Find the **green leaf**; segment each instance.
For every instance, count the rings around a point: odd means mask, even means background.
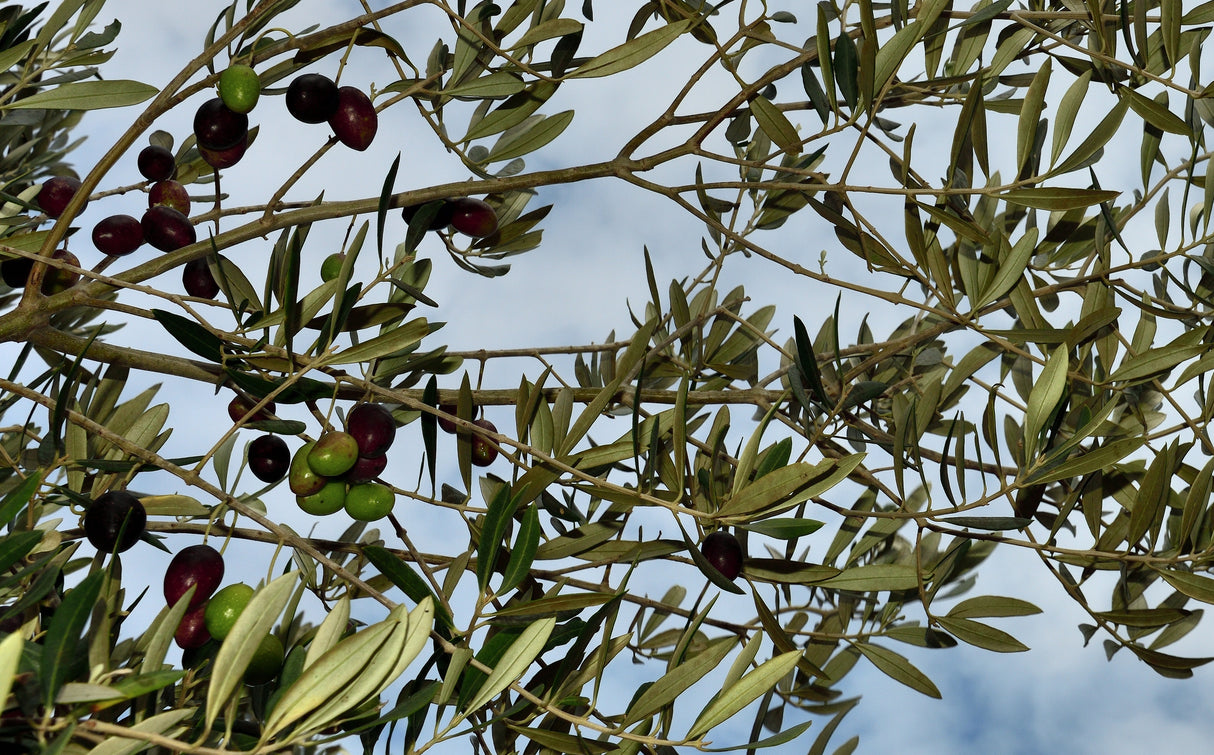
[[[938,689],[931,680],[904,657],[897,653],[881,646],[867,643],[856,643],[852,645],[858,650],[880,671],[895,680],[921,693],[937,699],[942,697]]]
[[[566,78],[584,78],[609,76],[632,68],[642,63],[662,50],[686,31],[692,23],[692,19],[683,19],[637,37],[594,57],[566,75]]]
[[[29,505],[42,482],[43,470],[32,470],[25,479],[6,494],[0,504],[0,525],[4,525],[10,521],[25,507]]]
[[[348,364],[361,363],[392,355],[417,344],[429,333],[429,325],[425,318],[417,318],[401,326],[381,334],[360,344],[326,356],[323,360],[323,364]]]
[[[497,71],[443,90],[441,94],[454,97],[487,98],[506,97],[523,91],[525,87],[524,81],[516,74],[501,71]]]
[[[1119,192],[1104,190],[1095,190],[1072,188],[1039,187],[1013,190],[997,195],[998,198],[1010,203],[1037,209],[1052,210],[1060,210],[1077,209],[1111,201],[1118,196]]]
[[[40,680],[44,703],[50,706],[71,671],[74,664],[81,660],[80,647],[85,626],[98,598],[107,575],[105,571],[95,571],[86,577],[75,587],[68,591],[52,617],[43,642],[40,667]]]
[[[464,708],[464,715],[477,710],[520,677],[531,665],[543,649],[556,623],[555,618],[545,618],[531,624],[522,632],[500,659],[478,691]]]
[[[562,613],[579,612],[587,608],[601,605],[615,598],[610,593],[589,592],[579,593],[549,595],[533,601],[512,603],[493,614],[494,620],[507,618],[516,619],[520,617],[530,619],[557,615]]]
[[[491,150],[485,162],[490,163],[508,160],[528,154],[541,148],[557,138],[573,120],[574,110],[566,110],[550,116],[533,116],[534,120],[504,133]]]
[[[0,700],[7,700],[20,660],[24,643],[22,634],[18,632],[13,632],[0,641]]]
[[[109,734],[107,740],[88,751],[89,755],[131,755],[147,748],[148,744],[146,735],[152,735],[176,737],[185,731],[185,722],[196,714],[196,709],[189,707],[163,712],[140,721],[128,727],[130,731],[145,735],[141,736],[124,737],[119,735]]]
[[[1201,343],[1187,345],[1173,343],[1166,346],[1150,349],[1135,356],[1127,356],[1118,367],[1107,379],[1108,383],[1140,381],[1171,369],[1189,359],[1203,355],[1209,351],[1209,346]]]
[[[1031,615],[1041,613],[1041,609],[1029,602],[1014,598],[999,596],[978,596],[963,601],[952,608],[947,615],[954,618],[1002,617]]]
[[[299,576],[299,571],[292,571],[277,578],[256,591],[237,619],[230,632],[221,645],[215,659],[208,689],[205,715],[206,727],[210,728],[227,703],[229,697],[242,681],[244,673],[263,639],[269,632],[290,599]]]
[[[221,364],[224,360],[222,352],[223,341],[200,324],[179,315],[162,310],[152,309],[151,311],[156,320],[180,343],[191,352],[209,361]]]
[[[893,564],[869,564],[845,569],[838,575],[817,583],[818,586],[841,590],[861,592],[882,591],[893,591],[915,589],[919,584],[918,572],[913,565]],[[929,578],[924,574],[925,581]]]
[[[865,459],[863,452],[836,459],[827,457],[815,465],[803,462],[793,464],[771,472],[756,480],[728,500],[713,517],[723,522],[746,522],[774,515],[793,507],[811,498],[825,493],[847,477]]]
[[[815,722],[808,720],[760,740],[723,748],[701,748],[705,752],[739,752],[743,750],[759,749],[777,746],[793,741],[803,733]]]
[[[707,705],[697,718],[687,735],[687,739],[698,739],[717,725],[727,720],[770,690],[795,667],[801,656],[801,651],[797,650],[783,653],[772,658],[741,678],[734,686],[723,690]]]
[[[373,566],[417,604],[428,597],[434,600],[434,596],[427,584],[409,565],[394,554],[381,546],[369,545],[363,547],[362,552]],[[448,627],[452,626],[450,617],[441,603],[435,600],[436,610],[439,619]]]
[[[730,635],[713,640],[696,655],[684,661],[657,680],[632,702],[625,715],[623,725],[628,725],[649,717],[676,700],[693,685],[718,666],[736,645],[736,639]]]
[[[1133,437],[1120,439],[1057,463],[1038,464],[1023,482],[1025,486],[1052,482],[1073,477],[1077,477],[1108,468],[1142,446],[1147,440],[1143,437]]]
[[[1205,603],[1214,604],[1214,579],[1209,577],[1189,572],[1156,568],[1155,571],[1170,585],[1179,592],[1191,598]]]
[[[996,652],[1021,652],[1030,649],[1007,633],[985,624],[970,619],[950,617],[937,617],[937,621],[941,627],[952,634],[957,638],[971,645]]]
[[[519,39],[511,44],[509,49],[514,50],[539,43],[539,42],[581,32],[584,28],[582,23],[570,18],[554,18],[542,22],[526,31]]]
[[[382,186],[377,208],[377,222],[376,227],[377,249],[380,255],[383,256],[383,243],[385,220],[400,163],[402,153],[398,152],[386,175]],[[360,229],[359,237],[361,241],[363,229]],[[339,287],[346,282],[339,277],[342,282]]]
[[[948,0],[929,0],[918,5],[916,20],[902,27],[877,50],[875,58],[874,95],[880,91],[893,75],[912,49],[923,37],[948,3]]]
[[[44,533],[40,530],[32,531],[17,531],[0,540],[0,572],[6,571],[30,553],[42,540]]]
[[[754,98],[750,105],[750,109],[758,124],[773,142],[789,155],[798,155],[801,151],[801,142],[800,137],[796,129],[781,110],[767,98],[760,95]]]
[[[740,524],[740,528],[778,539],[793,540],[812,533],[824,526],[823,522],[815,520],[802,518],[785,518]]]
[[[1034,383],[1028,398],[1024,424],[1024,457],[1030,459],[1036,454],[1038,438],[1062,397],[1067,383],[1067,374],[1069,363],[1068,347],[1064,344],[1057,347],[1049,357],[1044,368]]]
[[[1130,108],[1134,111],[1148,123],[1162,131],[1182,135],[1190,135],[1190,129],[1182,119],[1172,113],[1165,105],[1143,95],[1128,87],[1122,87],[1117,90],[1118,96],[1126,100]]]
[[[52,89],[40,92],[4,105],[0,109],[36,109],[89,110],[129,106],[140,103],[156,95],[160,91],[155,87],[132,80],[102,80],[64,83]]]
[[[391,634],[400,629],[401,621],[385,620],[364,628],[338,643],[315,660],[283,694],[265,724],[262,734],[262,742],[268,742],[276,733],[320,707],[355,682],[360,676],[377,672],[381,678],[390,669],[384,668],[374,669],[371,663]]]
[[[503,577],[498,593],[504,593],[514,588],[526,577],[534,560],[540,537],[541,529],[537,504],[531,504],[525,511]]]
[[[507,485],[501,485],[489,503],[488,508],[483,520],[477,551],[476,568],[479,588],[483,593],[486,589],[497,562],[497,554],[516,508],[516,503],[511,494],[511,488]]]

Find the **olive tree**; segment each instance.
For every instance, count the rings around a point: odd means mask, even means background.
[[[16,357],[1,381],[0,738],[30,750],[97,752],[317,749],[348,737],[417,752],[453,739],[479,752],[654,753],[730,745],[850,753],[858,741],[832,741],[842,718],[862,700],[847,674],[864,663],[929,697],[941,694],[905,647],[1022,652],[1014,618],[1039,612],[1031,601],[973,591],[975,576],[996,547],[1028,550],[1087,615],[1084,637],[1178,679],[1212,659],[1175,653],[1214,598],[1209,310],[1214,290],[1206,129],[1214,117],[1201,66],[1214,3],[1014,0],[779,3],[667,0],[619,4],[408,0],[315,26],[298,0],[236,1],[217,14],[162,88],[104,75],[120,32],[98,0],[0,10],[2,189],[0,338]],[[620,250],[645,264],[627,305],[630,333],[586,333],[581,342],[457,352],[445,345],[426,286],[439,263],[493,279],[542,244],[545,222],[562,214],[559,186],[615,181],[698,223],[703,264],[659,281],[648,248]],[[607,160],[552,164],[552,143],[579,138],[579,113],[556,108],[562,94],[607,76],[667,76],[674,55],[693,62],[686,85]],[[375,126],[404,111],[424,121],[464,179],[401,189],[400,149]],[[385,168],[357,198],[302,197],[295,187],[333,150],[379,150]],[[68,162],[82,111],[121,107],[129,126],[88,165]],[[282,107],[331,136],[314,154],[288,154],[256,126],[261,113]],[[751,268],[813,286],[814,306],[786,313],[732,281]],[[253,205],[232,205],[223,182],[253,164],[279,187]],[[217,432],[174,422],[189,401],[230,409]],[[238,543],[258,555],[241,588],[215,564]],[[153,548],[177,552],[168,579],[130,565]],[[381,64],[370,92],[340,85],[343,73]],[[345,229],[340,254],[308,246],[326,228]],[[417,14],[443,20],[441,37],[417,41]],[[189,436],[193,456],[165,456],[170,431]],[[156,332],[156,343],[122,342],[120,327]],[[147,180],[121,185],[113,176],[136,161]],[[444,537],[410,535],[423,511]],[[179,113],[195,114],[192,133],[162,127]],[[125,621],[139,603],[157,613],[144,627]],[[630,17],[609,40],[595,21]],[[748,739],[719,736],[739,716]],[[650,681],[627,688],[637,663]]]

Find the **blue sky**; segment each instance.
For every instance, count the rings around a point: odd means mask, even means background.
[[[832,741],[837,745],[856,733],[862,737],[858,752],[954,753],[1141,752],[1165,742],[1171,751],[1195,751],[1214,734],[1208,668],[1186,682],[1163,679],[1125,652],[1107,662],[1098,639],[1085,649],[1077,625],[1085,618],[1031,553],[1004,548],[987,563],[972,594],[1000,594],[1031,600],[1045,610],[1042,615],[995,622],[1033,648],[1027,654],[999,655],[966,647],[929,651],[887,643],[931,676],[945,699],[928,700],[860,662],[841,687],[848,693],[865,695]],[[585,343],[630,331],[626,301],[638,308],[648,299],[641,248],[648,245],[662,289],[671,278],[696,274],[705,263],[698,239],[704,229],[671,204],[620,182],[602,181],[543,190],[532,207],[554,202],[541,249],[513,259],[512,273],[490,281],[456,269],[441,251],[431,246],[436,269],[427,293],[441,304],[429,318],[448,322],[435,339],[456,349]],[[528,157],[529,170],[587,162],[613,155],[625,134],[661,110],[699,58],[703,49],[680,43],[630,75],[564,87],[544,113],[573,108],[578,112],[570,129],[540,154]],[[467,176],[406,106],[385,115],[374,147],[366,153],[332,150],[292,195],[346,198],[377,194],[391,158],[403,152],[398,187],[422,186]],[[220,5],[110,3],[97,18],[103,24],[116,15],[123,23],[116,56],[103,70],[108,78],[134,78],[159,86],[201,48],[201,35]],[[269,194],[299,157],[308,154],[329,134],[324,127],[306,127],[286,117],[280,98],[268,97],[252,115],[263,131],[244,162],[224,175],[231,204],[253,203]],[[814,332],[836,292],[759,260],[736,257],[726,268],[722,291],[744,282],[755,306],[777,303],[778,341],[790,337],[792,315],[803,317]],[[807,214],[756,240],[811,268],[825,248],[828,272],[845,277],[866,275],[820,220]],[[225,395],[169,383],[160,394],[173,405],[171,455],[198,453],[198,438],[223,433]],[[131,119],[133,109],[90,113],[81,130],[90,138],[72,158],[83,171]],[[433,9],[417,8],[415,22],[389,27],[419,64],[440,32]],[[583,49],[602,49],[619,41],[631,15],[599,2]],[[395,79],[376,52],[359,48],[342,80],[347,84],[384,86]],[[297,529],[336,535],[345,522],[314,522],[296,511],[285,488],[266,497],[268,507]],[[344,18],[355,4],[304,1],[283,23],[323,23]],[[313,231],[306,254],[314,264],[340,245],[346,225],[332,222]],[[486,387],[516,387],[520,369],[534,380],[542,369],[534,362],[493,364]],[[80,223],[85,228],[110,212],[137,212],[142,194],[97,201]],[[411,426],[390,453],[402,461],[402,480],[415,475],[420,442]],[[405,519],[416,542],[441,542],[446,524],[419,514]],[[916,151],[947,147],[952,133],[925,121],[917,126]],[[188,134],[193,100],[155,124],[180,138]],[[1214,644],[1201,629],[1174,647],[1178,654],[1214,655]],[[163,337],[156,327],[132,325],[111,340],[140,345]],[[713,733],[719,744],[743,742],[751,717],[743,712],[735,724]],[[869,322],[879,337],[909,313],[874,308]],[[136,181],[134,150],[102,187]],[[241,577],[254,582],[265,567],[265,550],[245,547],[254,566]],[[716,103],[718,93],[708,84],[697,89],[687,110]],[[848,298],[842,312],[855,323],[873,304]],[[652,669],[614,682],[622,694],[658,672]],[[697,593],[703,578],[690,568],[672,577]],[[690,183],[693,166],[684,164],[657,177]],[[1122,190],[1138,185],[1136,158],[1126,162]],[[512,427],[512,408],[490,412],[501,428]],[[155,553],[142,562],[152,572],[168,558]],[[802,19],[791,39],[811,35],[813,26]],[[257,264],[258,244],[235,250]],[[623,430],[612,426],[595,437],[611,440]],[[817,128],[816,117],[800,113],[804,128]],[[331,72],[336,63],[329,57],[313,69]],[[468,752],[461,742],[435,752]],[[1136,136],[1119,145],[1136,155]],[[782,748],[781,752],[803,752],[809,744]],[[458,478],[449,462],[439,474]],[[656,581],[649,593],[659,596],[664,588]],[[818,725],[800,741],[811,742]]]

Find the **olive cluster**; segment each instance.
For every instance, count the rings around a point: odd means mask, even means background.
[[[486,434],[478,433],[473,433],[471,439],[471,461],[473,465],[483,467],[488,466],[495,461],[499,453],[499,448]],[[490,420],[482,417],[472,420],[473,425],[489,433],[496,434],[498,429]],[[453,421],[441,415],[438,420],[438,424],[441,429],[450,434],[455,434],[461,431]],[[457,406],[449,404],[443,404],[437,408],[446,415],[457,416]]]
[[[289,466],[289,485],[301,509],[310,514],[320,516],[332,514],[344,509],[349,516],[359,521],[375,521],[388,515],[392,510],[396,495],[389,486],[375,481],[387,466],[386,453],[395,438],[396,424],[390,412],[379,404],[362,403],[354,406],[346,417],[345,431],[330,431],[301,447],[296,453]]]

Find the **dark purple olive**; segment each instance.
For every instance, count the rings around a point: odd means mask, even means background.
[[[148,208],[160,205],[168,206],[188,216],[192,204],[187,190],[184,185],[175,180],[169,179],[154,183],[148,192]]]
[[[438,426],[446,433],[454,434],[458,429],[456,423],[452,420],[442,417],[438,417]],[[454,417],[458,415],[458,409],[457,405],[451,404],[442,404],[438,406],[439,410]]]
[[[453,207],[451,203],[445,200],[441,200],[437,210],[427,226],[429,230],[440,230],[450,225],[453,212]],[[423,203],[418,205],[412,205],[402,208],[402,216],[406,223],[411,223],[414,217],[421,208],[425,206]]]
[[[356,87],[344,86],[338,90],[338,107],[327,120],[338,139],[346,146],[358,151],[365,151],[371,144],[376,134],[378,125],[378,117],[373,104],[367,95]]]
[[[211,271],[209,264],[205,258],[189,261],[183,268],[182,281],[186,292],[191,296],[207,299],[213,299],[218,295],[220,288]]]
[[[471,444],[471,461],[473,465],[482,467],[490,465],[498,456],[499,450],[495,441],[480,434],[473,434]],[[473,424],[492,433],[496,433],[497,429],[493,423],[487,419],[481,418],[474,421]]]
[[[250,471],[260,480],[267,483],[278,482],[286,476],[291,464],[291,454],[285,440],[275,435],[268,434],[257,438],[250,443],[248,450],[248,461]]]
[[[237,394],[231,400],[227,408],[229,416],[233,422],[237,422],[245,418],[257,402],[241,394]],[[276,407],[275,402],[270,401],[254,415],[248,418],[248,421],[258,421],[271,419],[270,415],[274,414]]]
[[[384,454],[373,458],[359,457],[352,468],[345,473],[344,478],[347,483],[353,485],[374,480],[385,470],[388,456]]]
[[[216,97],[203,103],[195,113],[193,128],[197,143],[201,147],[212,150],[223,150],[233,146],[248,135],[248,114],[237,113],[226,106],[220,98]]]
[[[163,586],[164,597],[168,605],[174,605],[191,587],[197,585],[189,604],[189,608],[194,609],[204,604],[222,582],[225,569],[223,556],[211,546],[203,544],[197,544],[186,547],[174,555],[164,575]]]
[[[355,438],[358,445],[360,456],[372,458],[384,455],[393,442],[396,432],[396,424],[389,410],[379,404],[363,403],[352,408],[346,418],[346,432]]]
[[[137,164],[140,174],[148,180],[153,182],[167,180],[175,174],[175,158],[171,151],[160,145],[149,145],[141,150],[137,158]]]
[[[711,565],[732,582],[741,573],[743,555],[740,543],[734,535],[721,530],[717,530],[707,536],[701,546],[701,552]]]
[[[205,625],[205,603],[188,611],[183,617],[173,637],[177,645],[184,650],[198,649],[212,639]]]
[[[213,150],[199,145],[199,152],[204,162],[217,170],[229,168],[238,163],[246,153],[248,146],[248,137],[247,135],[234,145],[222,150]]]
[[[177,210],[161,204],[148,209],[142,216],[141,224],[145,240],[155,248],[165,252],[170,252],[196,242],[196,231],[186,216]]]
[[[83,526],[87,539],[99,552],[123,552],[132,547],[141,537],[146,526],[146,511],[138,498],[126,491],[108,491],[95,499],[85,512]]]
[[[450,200],[451,210],[450,225],[461,233],[476,238],[488,237],[498,230],[498,219],[494,210],[489,204],[482,200],[470,197],[463,197]]]
[[[78,179],[70,176],[57,176],[49,179],[43,184],[36,198],[38,206],[51,218],[58,218],[63,212],[83,183]],[[87,199],[80,209],[82,211],[88,204]]]
[[[92,240],[96,248],[104,254],[116,257],[127,255],[135,251],[143,242],[143,231],[139,220],[130,215],[120,214],[107,217],[97,223],[92,232]]]
[[[324,75],[312,73],[298,76],[289,84],[286,95],[286,105],[290,114],[298,120],[305,123],[321,123],[327,121],[338,108],[339,98],[338,88],[334,82]]]

